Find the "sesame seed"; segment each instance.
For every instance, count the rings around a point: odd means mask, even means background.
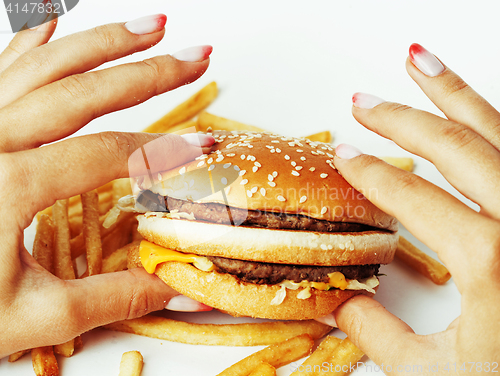
[[[315,167],[311,167],[309,170],[309,171],[314,172],[315,171]]]
[[[230,154],[225,155],[228,157],[233,157],[236,155],[234,153],[230,153]]]
[[[239,172],[239,176],[243,176],[246,172],[246,170],[242,170]]]
[[[264,196],[266,195],[266,189],[265,188],[261,188],[260,191],[261,195]]]
[[[252,193],[250,190],[247,190],[247,195],[250,199],[251,198],[253,194]]]
[[[222,184],[227,185],[227,178],[225,177],[224,176],[221,180]]]
[[[185,173],[186,171],[186,167],[185,166],[183,167],[179,170],[179,174],[181,174],[181,175]]]
[[[304,168],[301,166],[297,166],[294,168],[298,171],[302,170]]]
[[[231,165],[231,163],[227,163],[223,165],[223,168],[226,169],[230,167]]]
[[[210,165],[208,169],[208,171],[212,171],[215,167],[215,165]]]
[[[300,176],[300,173],[294,170],[292,170],[291,174],[295,176]]]
[[[258,167],[262,167],[260,163],[256,161],[255,163],[254,161],[254,165]]]
[[[271,153],[275,153],[276,150],[275,149],[271,149],[270,152]]]
[[[300,159],[303,161],[307,160],[306,159],[306,157],[302,156]]]
[[[303,151],[302,149],[297,149],[296,151],[300,153],[304,152]]]
[[[272,187],[275,187],[276,185],[276,183],[271,181],[267,183],[269,184],[268,185]]]
[[[278,143],[281,141],[277,140],[273,140],[270,142],[274,143]]]
[[[252,170],[254,173],[258,171],[259,168],[256,166],[255,165],[252,169]]]
[[[223,156],[219,156],[216,160],[216,162],[220,162],[225,158]]]
[[[278,175],[278,172],[276,171],[275,170],[272,174],[272,175],[275,179]]]
[[[277,153],[281,153],[281,149],[277,148],[275,149]]]
[[[295,145],[295,142],[289,142],[288,145],[292,147],[296,146]]]
[[[241,156],[242,161],[243,160],[245,160],[245,156],[243,153]]]
[[[287,160],[290,160],[290,157],[287,155],[286,155],[283,157]]]
[[[197,165],[197,167],[200,167],[204,165],[206,163],[204,161],[200,161]]]
[[[244,179],[239,183],[242,185],[244,185],[248,183],[248,179]]]
[[[254,146],[250,144],[248,144],[248,148],[253,148]]]
[[[266,145],[266,148],[270,149],[274,149],[274,146],[268,145]]]
[[[233,166],[234,170],[239,171],[240,171],[240,168],[236,165]]]
[[[252,193],[256,193],[258,189],[259,188],[255,186],[255,188],[254,186],[251,190]]]
[[[322,207],[321,211],[321,215],[323,215],[328,211],[328,207],[324,206],[325,207]]]
[[[292,161],[291,164],[294,168],[296,166],[296,162],[294,161]]]
[[[299,203],[303,204],[301,203],[303,203],[307,200],[307,196],[302,196],[299,201]]]
[[[209,158],[207,161],[208,165],[209,164],[213,163],[213,158]]]
[[[274,178],[270,173],[268,176],[268,180],[271,181],[275,180],[274,179]]]
[[[330,153],[326,153],[328,157],[333,158],[334,156]]]
[[[320,174],[321,179],[322,178],[325,178],[329,175],[325,173],[321,173],[323,174]]]
[[[284,202],[287,200],[281,195],[278,195],[277,198],[279,201]]]

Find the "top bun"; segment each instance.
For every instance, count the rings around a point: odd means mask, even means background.
[[[335,150],[330,144],[311,141],[305,138],[286,137],[268,132],[232,131],[213,131],[215,143],[210,154],[202,155],[195,160],[184,165],[157,175],[150,190],[161,195],[202,203],[218,203],[241,209],[305,215],[316,219],[334,222],[346,222],[359,223],[397,232],[397,220],[376,207],[342,178],[335,168],[333,161]]]

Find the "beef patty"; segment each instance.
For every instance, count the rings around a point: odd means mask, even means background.
[[[241,226],[261,227],[264,228],[308,231],[325,232],[358,232],[374,230],[381,231],[381,230],[364,224],[340,222],[333,222],[312,218],[304,215],[272,212],[256,210],[246,210],[232,207],[229,209],[228,205],[217,203],[197,203],[185,200],[176,199],[166,196],[161,196],[150,191],[145,191],[137,199],[139,203],[149,209],[150,211],[161,212],[176,210],[181,212],[192,213],[197,220],[205,221],[218,224],[234,225],[236,222]]]
[[[296,282],[300,282],[304,280],[315,282],[329,282],[328,274],[335,272],[341,272],[348,279],[363,279],[378,274],[380,264],[345,266],[315,266],[293,265],[269,263],[240,260],[213,256],[207,256],[210,261],[214,264],[215,270],[221,273],[228,273],[238,277],[241,281],[259,284],[276,284],[286,280],[290,280]]]

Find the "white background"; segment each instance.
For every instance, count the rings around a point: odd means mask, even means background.
[[[300,136],[328,129],[335,135],[335,144],[345,142],[353,144],[365,152],[377,155],[405,156],[409,153],[365,129],[354,120],[351,114],[351,97],[354,92],[361,91],[440,114],[406,73],[404,65],[410,43],[418,42],[434,53],[494,105],[500,104],[498,63],[500,55],[498,17],[500,6],[494,0],[478,2],[417,0],[399,1],[364,0],[350,1],[269,1],[257,0],[249,2],[188,0],[154,1],[82,0],[75,9],[61,18],[54,39],[104,23],[124,22],[147,14],[167,13],[166,35],[163,41],[151,49],[120,60],[119,63],[142,60],[151,56],[172,53],[193,45],[210,44],[214,46],[210,67],[204,76],[195,83],[155,98],[134,108],[105,116],[92,122],[76,134],[92,133],[106,130],[139,131],[209,82],[216,80],[221,94],[208,110],[213,113],[285,134]],[[205,347],[179,344],[114,332],[95,331],[84,335],[84,349],[71,358],[60,360],[62,375],[117,374],[121,353],[130,350],[141,350],[146,362],[143,375],[214,375],[238,360],[260,348]],[[460,298],[453,281],[439,287],[415,274],[397,261],[381,270],[388,275],[382,279],[377,299],[421,335],[443,330],[460,312]],[[416,173],[456,194],[430,163],[415,156]],[[30,358],[26,357],[11,365],[4,359],[0,361],[0,374],[32,375]],[[173,315],[186,321],[241,322],[218,313]],[[0,13],[0,48],[5,48],[12,36],[4,9]],[[284,367],[277,372],[281,376],[290,374],[289,367]],[[331,334],[343,336],[337,329]],[[366,370],[360,369],[356,374],[364,374]]]

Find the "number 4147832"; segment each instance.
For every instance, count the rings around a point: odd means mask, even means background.
[[[13,12],[16,13],[28,13],[32,14],[37,13],[53,13],[60,14],[60,4],[55,2],[54,6],[50,1],[46,3],[26,3],[22,7],[17,2],[16,4],[8,3],[6,9],[7,13],[9,14]]]

